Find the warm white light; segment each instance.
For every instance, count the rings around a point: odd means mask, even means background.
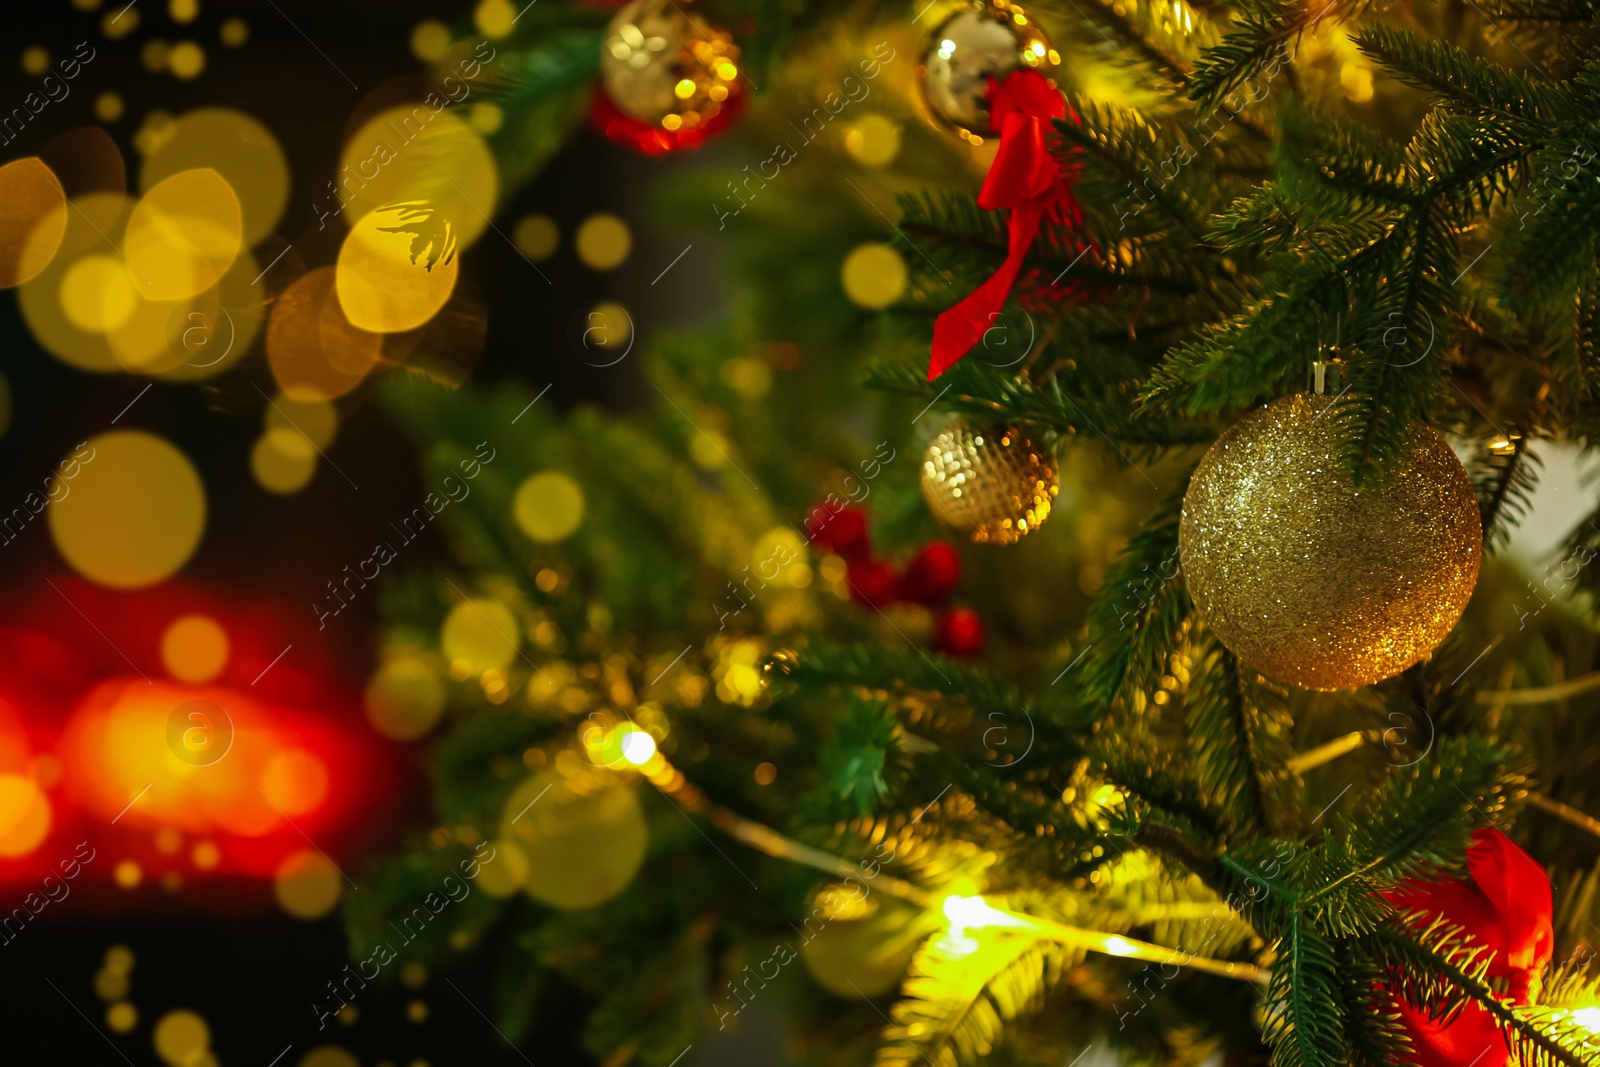
[[[945,956],[954,959],[960,959],[974,954],[980,946],[976,939],[965,935],[958,935],[952,932],[946,934],[939,939],[936,946]]]
[[[1112,935],[1105,940],[1105,951],[1110,954],[1118,956],[1126,956],[1133,955],[1137,950],[1135,945],[1125,939],[1118,936]]]
[[[968,930],[990,927],[1004,927],[1021,928],[1029,925],[1025,920],[994,907],[981,896],[952,895],[945,899],[942,906],[943,913],[949,924],[951,933],[958,936]]]
[[[624,736],[621,742],[622,756],[630,763],[637,766],[647,763],[656,753],[656,744],[650,734],[641,730],[633,730]]]
[[[950,59],[956,50],[956,44],[953,40],[945,39],[939,43],[938,54],[939,58],[946,60]]]
[[[1575,1024],[1593,1033],[1600,1034],[1600,1007],[1591,1006],[1579,1009],[1571,1013],[1570,1020]]]

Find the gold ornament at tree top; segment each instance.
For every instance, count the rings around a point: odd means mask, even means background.
[[[999,135],[989,122],[988,79],[1003,79],[1014,70],[1024,67],[1040,70],[1048,79],[1061,57],[1041,29],[1022,8],[1005,0],[974,0],[945,19],[932,34],[918,69],[924,100],[935,119],[977,145],[987,136]]]
[[[1058,489],[1058,469],[1055,457],[1027,437],[1019,428],[971,423],[959,418],[943,428],[925,453],[921,482],[923,494],[933,515],[941,524],[969,536],[974,542],[1014,543],[1046,521]]]
[[[635,0],[619,10],[607,28],[601,56],[601,74],[606,93],[623,113],[671,132],[698,128],[715,117],[738,91],[738,60],[740,51],[730,35],[683,9],[688,5],[667,0]]]
[[[1311,690],[1355,689],[1396,674],[1430,654],[1455,625],[1473,592],[1483,551],[1480,515],[1467,473],[1443,439],[1431,428],[1416,424],[1393,471],[1379,482],[1356,486],[1340,456],[1338,427],[1323,397],[1294,394],[1248,414],[1221,435],[1197,466],[1184,499],[1179,538],[1181,568],[1194,601],[1207,625],[1245,664],[1266,675]]]

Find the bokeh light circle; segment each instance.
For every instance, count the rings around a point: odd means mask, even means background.
[[[584,264],[595,270],[609,270],[620,266],[630,255],[632,241],[631,232],[623,219],[611,214],[604,213],[591,216],[580,225],[575,236],[575,244],[578,256]]]
[[[0,288],[10,288],[36,277],[56,255],[66,231],[68,206],[62,184],[48,165],[38,157],[29,157],[0,165]]]
[[[160,650],[163,666],[172,677],[184,682],[203,683],[213,680],[227,665],[231,646],[226,631],[212,617],[201,614],[189,614],[174,620],[163,633]]]
[[[530,538],[541,543],[559,542],[574,533],[582,523],[585,512],[585,499],[581,487],[570,477],[560,471],[547,471],[532,475],[520,485],[513,499],[513,516],[519,528]]]
[[[167,317],[167,350],[189,367],[203,369],[214,367],[230,354],[237,340],[237,329],[230,311],[213,301],[198,298],[178,304]]]
[[[160,146],[146,155],[139,174],[140,188],[146,191],[177,173],[203,167],[214,168],[235,192],[242,210],[242,226],[245,245],[253,247],[272,232],[283,215],[290,187],[290,174],[285,154],[272,132],[249,114],[229,108],[202,108],[176,117]]]
[[[274,805],[288,815],[297,815],[314,811],[321,807],[328,797],[330,781],[327,765],[313,753],[299,748],[287,748],[272,755],[262,770],[260,789]]]
[[[253,446],[250,457],[251,471],[258,484],[270,492],[281,495],[288,495],[301,491],[310,483],[316,472],[318,456],[316,448],[310,440],[295,429],[285,427],[267,430]]]
[[[336,406],[325,400],[300,401],[280,393],[271,399],[263,413],[263,427],[266,432],[277,430],[292,430],[302,435],[319,449],[326,449],[331,446],[337,434],[339,417]]]
[[[619,778],[607,783],[588,780],[581,791],[555,768],[537,774],[512,791],[504,811],[501,835],[513,839],[528,860],[525,891],[540,902],[564,909],[590,908],[612,899],[630,885],[644,861],[648,838],[643,812],[634,789]]]
[[[335,268],[330,266],[316,269],[298,278],[275,302],[267,326],[266,346],[269,364],[280,389],[293,400],[310,402],[327,401],[352,391],[377,364],[382,355],[383,336],[361,330],[348,322],[335,295]]]
[[[225,178],[211,167],[181,171],[154,184],[135,206],[129,218],[122,249],[129,275],[141,295],[150,300],[180,300],[199,295],[217,283],[232,265],[242,247],[242,209],[238,197]]]
[[[470,246],[485,231],[497,205],[499,179],[494,158],[480,134],[449,110],[434,110],[430,103],[420,102],[387,108],[363,124],[345,145],[335,191],[326,198],[320,211],[337,212],[350,227],[371,211],[392,204],[419,202],[430,206],[451,225],[462,248]]]
[[[512,232],[513,242],[522,253],[533,260],[540,261],[550,258],[559,247],[560,235],[557,225],[547,214],[530,214],[519,220]]]
[[[850,300],[862,308],[875,310],[891,306],[904,294],[908,281],[908,270],[903,257],[895,248],[883,242],[866,242],[853,249],[843,262],[841,269],[841,284]]]
[[[438,721],[444,709],[446,696],[443,683],[438,671],[422,656],[410,654],[393,655],[378,667],[365,689],[365,706],[368,719],[378,733],[393,740],[402,741],[413,740],[428,733]]]
[[[397,204],[368,213],[354,225],[341,246],[336,269],[336,286],[340,304],[349,322],[361,329],[378,333],[403,332],[421,327],[441,311],[453,292],[461,268],[450,221],[423,204]]]
[[[0,774],[0,858],[11,858],[32,853],[48,835],[52,822],[51,803],[33,778],[15,774]]]
[[[122,261],[112,254],[91,254],[78,259],[67,267],[61,281],[60,298],[62,311],[71,325],[82,332],[103,335],[110,334],[128,322],[138,309],[141,298],[130,279]]]
[[[48,508],[50,532],[61,555],[77,572],[100,585],[121,589],[141,588],[167,579],[185,564],[200,542],[206,522],[206,497],[199,475],[185,455],[160,437],[141,431],[127,430],[102,434],[87,442],[92,454],[81,466],[66,495]]]
[[[177,1010],[168,1013],[160,1019],[153,1030],[152,1039],[155,1050],[163,1060],[178,1067],[196,1067],[200,1060],[209,1050],[210,1033],[207,1024],[198,1014],[187,1010]]]
[[[303,850],[287,857],[279,867],[274,878],[274,894],[282,909],[293,917],[308,920],[317,919],[331,912],[342,896],[342,877],[332,863],[314,850]]]
[[[498,601],[486,598],[472,598],[455,605],[446,617],[441,629],[441,644],[445,655],[463,675],[477,675],[486,671],[503,669],[517,657],[521,646],[520,628],[510,609]]]

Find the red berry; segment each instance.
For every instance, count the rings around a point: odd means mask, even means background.
[[[964,607],[957,607],[946,610],[939,618],[936,645],[937,649],[953,657],[968,658],[981,654],[985,639],[985,630],[982,620],[974,610]]]
[[[893,602],[895,578],[892,568],[884,562],[867,560],[856,560],[848,564],[847,578],[851,586],[853,599],[867,606],[880,607]]]
[[[961,578],[961,559],[954,547],[944,541],[931,541],[908,564],[897,585],[897,591],[900,598],[928,606],[934,606],[954,591]]]
[[[836,511],[830,509],[826,503],[815,506],[807,515],[805,526],[813,541],[822,549],[833,552],[850,561],[865,561],[872,555],[865,511],[857,506],[846,506]]]

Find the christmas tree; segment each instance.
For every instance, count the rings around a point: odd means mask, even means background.
[[[669,154],[701,123],[715,145],[654,184],[652,211],[719,235],[733,292],[714,324],[638,331],[611,312],[581,326],[574,351],[643,374],[636,412],[556,411],[535,385],[441,387],[437,375],[392,375],[381,393],[418,441],[452,558],[444,570],[401,565],[383,583],[387,629],[368,708],[393,737],[428,737],[439,827],[370,875],[382,889],[347,901],[355,958],[379,953],[416,901],[473,856],[478,892],[414,936],[437,959],[479,945],[496,970],[495,1025],[516,1042],[555,975],[593,999],[584,1041],[601,1063],[665,1066],[761,1013],[782,1012],[795,1062],[905,1064],[1408,1064],[1600,1064],[1600,996],[1589,960],[1598,908],[1592,786],[1597,512],[1533,564],[1504,554],[1552,442],[1585,448],[1597,417],[1600,189],[1595,181],[1596,11],[1577,0],[1451,0],[1438,4],[1072,0],[1062,5],[800,5],[707,0],[693,9],[531,6],[498,44],[506,123],[491,141],[507,181],[532,173],[555,151],[601,80],[611,135]],[[699,109],[648,112],[649,18],[687,20],[706,76],[664,83]]]

